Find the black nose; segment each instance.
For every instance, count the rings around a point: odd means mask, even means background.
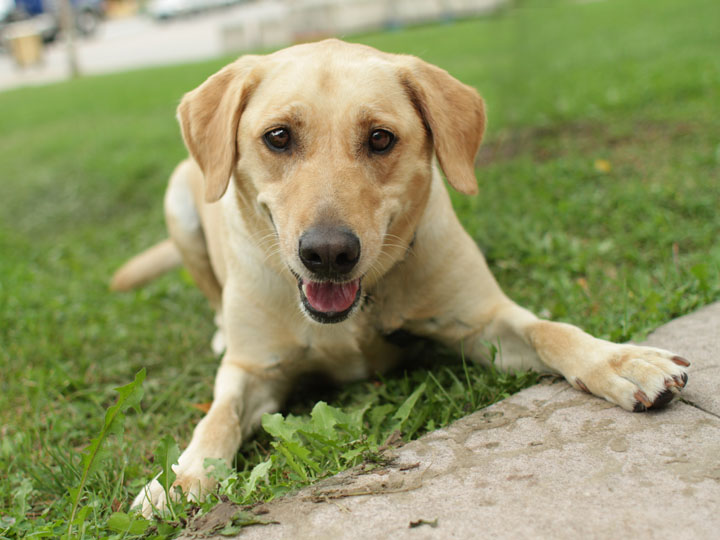
[[[315,274],[324,277],[331,277],[338,274],[347,274],[355,267],[360,255],[360,242],[357,236],[345,227],[316,226],[309,229],[300,236],[298,250],[300,258],[305,267]]]

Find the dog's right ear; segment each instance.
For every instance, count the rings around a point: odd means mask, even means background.
[[[186,147],[202,171],[205,179],[205,202],[214,202],[220,199],[226,190],[238,156],[236,139],[240,117],[249,97],[259,81],[259,76],[252,71],[258,63],[258,56],[244,56],[207,79],[202,85],[184,96],[178,108],[177,113]]]

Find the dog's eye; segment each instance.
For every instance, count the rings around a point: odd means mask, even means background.
[[[269,148],[275,151],[282,151],[288,148],[291,138],[289,130],[285,128],[277,128],[264,133],[264,139]]]
[[[388,151],[392,146],[395,140],[395,136],[389,131],[382,129],[376,129],[370,134],[369,145],[372,152],[377,153],[382,153]]]

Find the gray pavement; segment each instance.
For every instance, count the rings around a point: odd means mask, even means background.
[[[368,475],[352,470],[253,510],[270,525],[245,527],[237,539],[377,539],[562,538],[713,539],[720,537],[720,401],[716,392],[720,384],[720,302],[662,326],[647,339],[647,344],[671,349],[692,361],[689,381],[682,401],[676,401],[663,411],[633,414],[571,388],[567,383],[546,381],[395,450],[395,460],[391,466]],[[237,509],[222,503],[205,520],[205,530],[228,519]],[[195,537],[190,531],[183,538]]]

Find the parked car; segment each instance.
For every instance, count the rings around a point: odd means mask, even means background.
[[[14,0],[0,0],[0,23],[4,22],[8,19],[15,8],[15,4]]]
[[[240,2],[245,0],[151,0],[147,3],[146,10],[153,18],[163,20],[191,14],[218,8],[226,7]]]
[[[59,0],[0,0],[0,35],[3,27],[10,23],[28,20],[33,22],[46,43],[56,39],[61,29],[60,4]],[[76,27],[80,35],[88,36],[93,34],[105,16],[105,0],[70,0],[73,9]]]
[[[102,20],[104,20],[106,13],[106,9],[105,0],[70,0],[74,8],[76,27],[81,34],[87,36],[94,34]]]

